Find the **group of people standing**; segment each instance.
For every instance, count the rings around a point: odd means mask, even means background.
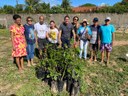
[[[44,16],[40,16],[39,18],[39,22],[35,24],[33,24],[33,20],[32,17],[27,17],[26,22],[28,22],[24,25],[21,24],[21,16],[19,15],[15,15],[13,16],[14,22],[10,27],[11,38],[12,40],[12,46],[13,48],[12,55],[15,59],[16,57],[16,63],[18,67],[20,72],[23,71],[24,67],[24,59],[23,59],[26,55],[28,62],[27,66],[35,65],[33,61],[35,47],[37,47],[39,51],[39,56],[40,60],[42,58],[42,54],[49,49],[46,49],[46,45],[50,43],[56,47],[61,47],[64,49],[68,48],[72,48],[71,44],[72,45],[75,47],[78,47],[78,45],[80,49],[79,58],[81,59],[84,57],[85,60],[87,60],[87,50],[89,45],[89,47],[91,51],[91,53],[89,61],[91,62],[94,61],[92,60],[97,61],[97,53],[100,48],[101,52],[101,63],[105,62],[104,61],[104,55],[106,50],[107,64],[108,64],[110,60],[110,53],[112,50],[113,43],[114,39],[114,35],[115,29],[113,25],[111,23],[110,25],[111,18],[109,17],[105,18],[105,24],[101,25],[99,25],[99,21],[97,17],[93,19],[93,24],[91,25],[90,26],[87,20],[88,19],[83,19],[82,23],[79,23],[79,18],[76,16],[73,17],[73,21],[71,24],[70,19],[70,18],[67,14],[64,18],[64,20],[58,29],[54,20],[52,20],[50,21],[49,26],[44,22]],[[70,42],[73,41],[73,44]],[[83,54],[84,52],[84,56]]]

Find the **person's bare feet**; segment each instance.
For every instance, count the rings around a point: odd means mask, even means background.
[[[32,66],[31,65],[29,60],[27,66],[28,67]]]
[[[104,62],[105,61],[101,61],[100,64],[103,64]]]
[[[22,66],[22,70],[25,70],[24,66]]]
[[[35,66],[37,64],[33,63],[32,62],[32,66]]]
[[[90,57],[89,62],[92,62],[94,60],[91,58]]]
[[[97,59],[95,59],[94,62],[97,62]]]
[[[23,73],[23,69],[20,68],[19,71],[19,73]]]
[[[107,65],[111,62],[107,61],[106,65]]]
[[[27,67],[31,67],[31,65],[29,64],[27,64]]]

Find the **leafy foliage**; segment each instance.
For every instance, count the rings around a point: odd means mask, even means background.
[[[95,7],[96,5],[95,4],[87,3],[80,6],[81,7]]]
[[[125,55],[128,51],[128,45],[124,46],[120,46],[115,46],[111,54],[111,63],[108,67],[99,64],[99,61],[94,63],[92,65],[83,60],[79,60],[79,65],[83,65],[82,70],[84,70],[82,74],[84,74],[84,75],[81,79],[80,85],[81,89],[81,96],[119,96],[123,95],[128,96],[128,83],[127,85],[128,77],[128,59],[126,62],[125,57]],[[0,83],[1,92],[1,96],[6,96],[7,94],[12,95],[11,93],[12,93],[18,96],[56,96],[52,94],[48,85],[46,85],[46,84],[35,77],[35,67],[33,66],[29,68],[27,68],[27,62],[25,62],[25,65],[26,69],[23,74],[19,74],[15,64],[12,63],[12,59],[10,58],[11,54],[11,47],[12,49],[10,38],[9,40],[10,34],[10,33],[8,30],[2,29],[0,31],[0,40],[1,40],[0,44],[3,45],[5,45],[0,47],[0,69],[0,76],[1,76],[0,80],[1,84]],[[116,36],[116,40],[122,40],[127,42],[128,34],[125,34],[123,37],[122,33],[118,33],[117,31]],[[69,96],[64,92],[63,92],[58,95],[57,96]],[[38,62],[38,58],[34,58],[34,62]],[[99,53],[98,58],[100,58],[100,54]],[[46,64],[42,64],[43,67]]]
[[[39,13],[56,13],[54,14],[59,13],[72,13],[71,4],[70,0],[62,0],[62,4],[60,5],[58,5],[50,7],[50,3],[41,2],[41,0],[25,0],[25,5],[21,4],[17,4],[16,6],[6,5],[0,8],[0,13],[10,14],[21,13],[30,13],[34,14]],[[122,2],[119,2],[112,6],[108,6],[108,5],[101,8],[97,10],[96,10],[92,12],[101,13],[119,13],[117,14],[127,13],[128,11],[128,1],[126,0],[122,0]],[[87,3],[80,6],[84,7],[82,6],[87,6],[96,7],[96,5],[95,4]]]
[[[71,12],[71,7],[70,2],[71,4],[70,0],[63,0],[61,6],[64,10],[65,13]]]
[[[111,6],[107,6],[101,9],[96,11],[98,13],[102,13],[100,12],[107,13],[115,13],[122,14],[128,12],[128,1],[126,0],[121,0],[123,1],[115,4],[116,5]]]

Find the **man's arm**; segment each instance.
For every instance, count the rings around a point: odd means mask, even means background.
[[[59,41],[60,46],[62,42],[61,41],[62,30],[59,30],[59,31],[58,37]]]
[[[114,46],[115,38],[115,33],[113,31],[112,36],[112,46]]]
[[[34,32],[36,44],[37,49],[38,47],[38,42],[37,31],[35,30]]]
[[[114,46],[115,36],[115,31],[116,31],[114,26],[112,24],[112,46]]]
[[[36,23],[34,26],[34,32],[36,44],[37,49],[38,47],[38,41],[37,32]]]
[[[100,45],[101,41],[100,43],[101,39],[101,26],[98,31],[98,45],[100,49]]]

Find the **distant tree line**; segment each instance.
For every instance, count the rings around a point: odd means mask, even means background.
[[[58,5],[50,7],[50,3],[41,2],[41,0],[25,0],[25,4],[18,4],[15,6],[8,5],[4,5],[4,6],[0,8],[0,14],[9,14],[24,13],[32,14],[45,13],[73,13],[71,8],[72,8],[70,0],[62,0],[62,4],[60,5]],[[115,4],[116,5],[110,6],[105,6],[102,8],[93,12],[97,13],[120,13],[118,14],[127,13],[128,11],[128,0],[121,0],[123,1]],[[81,7],[96,7],[96,5],[94,4],[87,3],[80,6]]]
[[[128,0],[121,0],[123,1],[115,4],[116,5],[110,6],[105,6],[104,8],[100,8],[102,9],[95,11],[98,13],[118,13],[119,14],[128,13]]]
[[[70,3],[71,4],[70,0],[63,0],[61,5],[58,5],[50,7],[50,3],[41,2],[41,0],[25,0],[25,4],[18,4],[15,6],[8,5],[4,5],[4,6],[0,8],[0,13],[3,14],[9,14],[24,13],[29,13],[33,14],[42,13],[70,13],[71,11],[71,7]]]

